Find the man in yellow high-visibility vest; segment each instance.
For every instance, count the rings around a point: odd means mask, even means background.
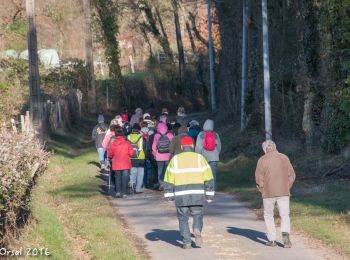
[[[181,139],[181,147],[183,152],[173,157],[168,166],[165,174],[164,183],[164,188],[165,192],[164,196],[170,200],[175,200],[180,232],[183,238],[183,249],[190,249],[192,241],[188,221],[191,214],[193,218],[193,234],[194,232],[196,246],[202,246],[202,238],[201,233],[203,225],[203,206],[206,202],[211,203],[215,194],[214,187],[214,181],[211,169],[205,158],[200,154],[193,152],[194,148],[193,138],[186,136]]]

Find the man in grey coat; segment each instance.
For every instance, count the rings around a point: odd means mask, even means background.
[[[203,130],[198,136],[196,142],[195,152],[202,154],[206,159],[211,167],[214,179],[214,183],[216,184],[216,178],[217,168],[219,160],[219,156],[221,151],[221,143],[219,135],[214,130],[214,121],[209,119],[207,119],[204,124],[203,126]],[[215,137],[215,148],[214,146],[212,150],[211,148],[210,150],[206,149],[206,135],[207,133],[211,134],[212,132]]]
[[[101,169],[103,169],[105,165],[105,161],[104,154],[105,156],[105,151],[102,145],[104,138],[108,129],[108,126],[104,123],[104,119],[103,115],[100,114],[98,117],[98,123],[93,129],[92,134],[92,138],[95,142],[95,145],[98,153],[100,166],[101,166]]]

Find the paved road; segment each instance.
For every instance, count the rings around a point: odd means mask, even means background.
[[[178,229],[178,225],[175,208],[174,204],[164,201],[160,192],[150,191],[146,191],[145,193],[133,196],[126,199],[111,199],[112,204],[114,205],[119,214],[123,215],[133,233],[144,241],[152,259],[185,259],[232,259],[267,259],[271,260],[278,259],[288,260],[329,259],[335,259],[335,256],[330,256],[329,251],[311,245],[306,239],[296,235],[292,236],[293,248],[289,249],[285,249],[281,247],[273,248],[264,246],[266,239],[264,232],[264,225],[263,221],[258,221],[253,211],[249,210],[236,200],[233,196],[221,193],[216,195],[214,203],[205,207],[205,214],[203,235],[204,243],[202,248],[196,248],[185,250],[181,248],[181,239]]]

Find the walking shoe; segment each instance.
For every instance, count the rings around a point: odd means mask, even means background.
[[[191,249],[192,248],[191,244],[183,244],[182,247],[184,249]]]
[[[131,194],[135,194],[136,186],[136,184],[134,183],[130,183],[130,186]]]
[[[121,193],[120,194],[119,192],[115,194],[115,198],[121,198],[121,196],[122,198]]]
[[[128,197],[125,193],[124,195],[123,193],[122,198],[127,198]]]
[[[268,246],[273,247],[277,246],[277,245],[276,241],[268,241],[268,243],[267,241],[265,245]]]
[[[290,240],[289,233],[283,232],[282,234],[282,238],[284,246],[284,248],[291,248],[292,246],[292,244]]]
[[[200,231],[194,231],[195,241],[195,243],[197,247],[201,247],[203,243],[203,241]]]

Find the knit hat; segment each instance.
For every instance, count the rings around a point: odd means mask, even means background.
[[[97,123],[104,123],[104,117],[101,113],[98,117],[97,121],[99,122]]]
[[[143,119],[146,120],[146,119],[149,120],[151,119],[151,117],[149,113],[145,113],[143,116]]]
[[[190,120],[188,123],[187,127],[190,127],[188,128],[195,126],[199,126],[200,125],[198,121],[196,120]]]
[[[187,136],[186,136],[182,138],[181,141],[181,146],[185,147],[186,146],[193,146],[194,144],[193,139],[191,137]]]
[[[127,114],[123,112],[121,115],[122,121],[123,122],[128,122],[129,120],[129,118]]]
[[[141,114],[141,116],[143,112],[141,108],[136,108],[135,113],[137,114]]]

